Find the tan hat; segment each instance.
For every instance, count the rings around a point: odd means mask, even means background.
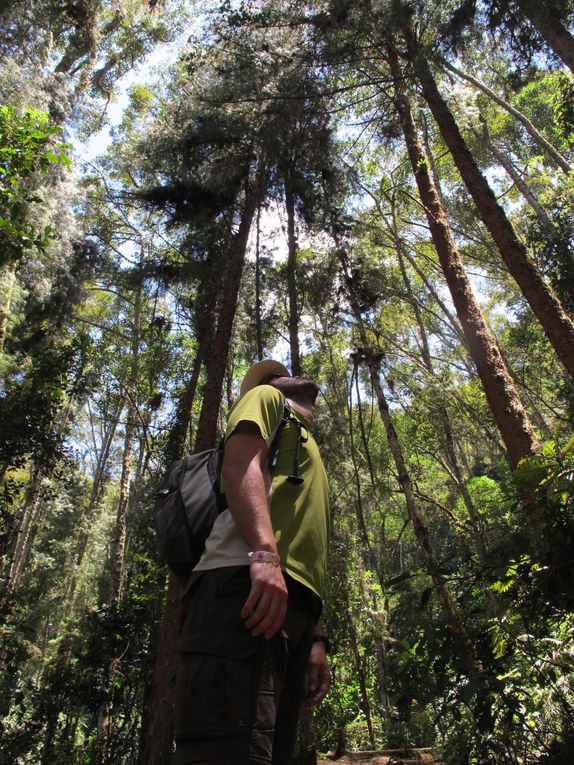
[[[291,377],[290,373],[283,364],[274,360],[263,360],[252,365],[249,369],[244,377],[240,387],[240,397],[246,394],[247,392],[256,387],[268,376],[273,375]]]

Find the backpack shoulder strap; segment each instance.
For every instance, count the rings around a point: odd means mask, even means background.
[[[281,435],[284,428],[290,419],[293,418],[292,411],[290,406],[284,398],[284,407],[282,417],[268,451],[268,465],[270,469],[276,466],[279,450]]]

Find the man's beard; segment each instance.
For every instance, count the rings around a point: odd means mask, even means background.
[[[312,380],[300,377],[277,377],[268,382],[271,386],[275,387],[282,392],[285,397],[303,405],[311,406],[315,403],[319,390],[318,385]]]

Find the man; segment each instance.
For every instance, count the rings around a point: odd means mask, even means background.
[[[323,700],[331,684],[326,656],[329,644],[318,623],[325,577],[328,534],[327,480],[316,443],[310,433],[318,387],[313,381],[291,375],[281,363],[267,359],[250,367],[242,383],[239,398],[230,413],[226,434],[222,481],[229,508],[218,517],[202,556],[191,577],[183,601],[181,644],[182,659],[176,696],[176,765],[289,765],[302,701],[311,707]]]

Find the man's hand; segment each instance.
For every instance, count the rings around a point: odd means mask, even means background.
[[[325,646],[322,642],[314,642],[311,651],[307,670],[306,691],[304,704],[307,708],[312,707],[320,703],[324,699],[328,692],[331,684],[331,678],[326,655]]]
[[[246,620],[245,625],[255,637],[263,635],[265,639],[270,639],[281,627],[285,618],[288,592],[283,575],[280,568],[265,562],[255,562],[250,565],[250,569],[252,588],[241,612],[241,616]]]

